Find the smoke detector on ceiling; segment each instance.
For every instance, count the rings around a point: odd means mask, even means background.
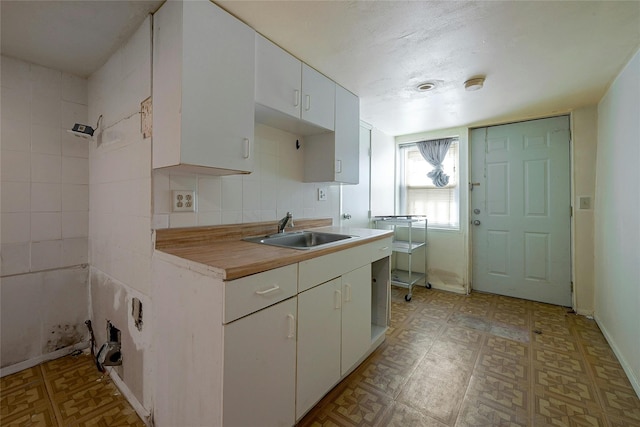
[[[467,80],[464,84],[465,90],[468,91],[476,91],[482,89],[485,79],[484,77],[476,77],[478,78],[474,78]]]

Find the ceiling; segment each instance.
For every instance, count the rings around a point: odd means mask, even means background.
[[[215,2],[279,45],[359,96],[361,104],[361,119],[390,135],[400,135],[459,126],[474,126],[562,113],[583,106],[596,104],[616,76],[640,46],[640,1],[341,1],[236,1]],[[131,35],[147,14],[156,10],[163,1],[3,1],[1,5],[2,54],[86,77],[99,68],[124,40]],[[473,92],[464,91],[464,81],[477,76],[486,76],[484,89]],[[415,86],[426,81],[436,82],[436,88],[428,92],[416,91]]]

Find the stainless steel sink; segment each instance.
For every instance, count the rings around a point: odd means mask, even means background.
[[[326,246],[354,237],[349,235],[311,231],[301,231],[297,232],[282,233],[265,236],[251,237],[242,239],[249,242],[302,250]]]

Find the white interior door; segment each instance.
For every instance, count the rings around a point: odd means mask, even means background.
[[[570,207],[570,140],[568,115],[553,118],[475,129],[471,133],[472,170],[471,215],[473,274],[472,287],[477,290],[566,306],[571,306]]]
[[[359,184],[353,185],[347,184],[341,185],[340,222],[340,226],[352,227],[369,228],[370,224],[369,212],[370,206],[370,155],[371,133],[370,129],[360,126],[359,149]]]

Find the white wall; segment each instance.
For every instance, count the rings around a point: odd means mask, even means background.
[[[150,295],[151,287],[152,230],[151,223],[151,138],[145,139],[140,131],[140,103],[151,95],[151,18],[149,17],[134,34],[89,79],[89,118],[92,122],[103,116],[102,125],[95,140],[90,145],[90,189],[89,254],[91,266],[91,286],[92,320],[98,346],[106,341],[106,319],[121,330],[123,365],[114,369],[134,398],[148,410],[152,407],[152,357],[151,350],[152,324],[148,315],[152,311]],[[134,297],[141,300],[143,307],[143,327],[138,331],[131,315],[131,302]]]
[[[594,206],[597,141],[597,106],[590,106],[574,110],[571,115],[572,141],[572,189],[574,213],[572,224],[572,254],[573,258],[574,308],[581,315],[593,315],[594,311]],[[580,197],[591,197],[591,208],[580,208]]]
[[[396,148],[393,137],[385,134],[376,128],[372,128],[371,133],[371,190],[370,188],[371,199],[370,203],[372,216],[381,216],[394,214],[395,208],[395,164]]]
[[[640,397],[640,291],[640,185],[640,96],[640,52],[638,52],[618,76],[598,106],[598,151],[596,171],[595,216],[595,314],[597,322],[608,340],[634,386],[637,393]]]
[[[84,322],[88,317],[87,257],[89,192],[88,179],[88,142],[66,132],[76,122],[87,123],[87,83],[85,79],[51,69],[2,56],[1,89],[2,116],[1,133],[1,277],[1,366],[5,367],[30,360],[34,364],[53,351],[87,340],[87,330]]]
[[[468,181],[469,133],[467,127],[462,127],[429,132],[398,136],[395,139],[396,144],[448,137],[459,136],[459,154],[460,210],[460,230],[446,230],[428,229],[428,235],[427,264],[429,272],[428,279],[434,288],[447,290],[460,293],[467,291],[469,281],[468,260],[468,192],[465,185]],[[424,270],[419,257],[415,256],[412,264],[416,271]]]
[[[254,166],[254,172],[248,175],[226,176],[222,177],[191,174],[170,174],[160,170],[153,172],[154,212],[154,228],[168,228],[270,221],[280,219],[288,212],[292,212],[294,219],[299,218],[331,218],[338,224],[339,206],[339,186],[323,184],[302,182],[304,174],[304,140],[298,136],[260,124],[255,125],[255,147],[257,155]],[[171,213],[171,190],[188,190],[196,192],[196,212],[189,213],[181,212]],[[317,201],[317,190],[320,186],[328,188],[328,197],[326,201]],[[296,150],[296,140],[301,142],[301,148]]]

